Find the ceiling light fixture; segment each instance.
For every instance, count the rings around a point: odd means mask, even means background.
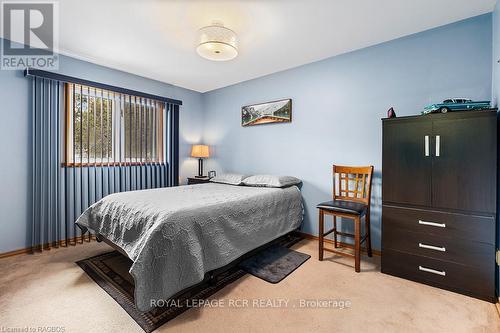
[[[237,36],[235,32],[227,28],[220,22],[213,22],[212,25],[199,29],[199,43],[197,49],[197,53],[203,58],[214,61],[226,61],[234,59],[238,55],[237,42]]]

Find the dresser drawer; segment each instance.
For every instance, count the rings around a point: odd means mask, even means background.
[[[493,263],[479,267],[472,267],[426,257],[413,255],[391,250],[384,250],[382,256],[382,272],[404,278],[472,296],[486,300],[491,302],[495,302],[495,285],[494,281],[495,273]]]
[[[452,213],[410,208],[406,208],[384,205],[382,211],[382,224],[383,234],[394,228],[398,228],[410,231],[431,234],[440,237],[444,237],[469,241],[474,241],[486,243],[491,245],[495,245],[495,221],[494,217],[487,217]]]
[[[384,228],[383,235],[383,249],[390,249],[426,257],[453,262],[469,266],[494,265],[495,259],[495,247],[494,245],[466,240],[443,237],[429,233],[408,231],[407,229],[396,227],[391,228]]]

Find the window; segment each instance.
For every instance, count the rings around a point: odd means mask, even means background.
[[[81,85],[71,84],[66,84],[66,165],[73,166],[89,165],[94,166],[123,165],[131,165],[157,163],[164,163],[165,136],[164,132],[165,106],[163,102],[136,96],[128,95]]]

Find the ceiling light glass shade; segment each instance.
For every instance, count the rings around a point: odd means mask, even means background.
[[[199,31],[199,43],[197,49],[197,53],[204,58],[215,61],[225,61],[233,59],[238,55],[237,44],[237,37],[236,33],[220,24],[215,23],[213,25],[202,28]]]

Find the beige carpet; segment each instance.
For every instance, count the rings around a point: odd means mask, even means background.
[[[349,258],[337,258],[321,262],[317,260],[317,243],[313,241],[303,241],[292,248],[312,255],[312,258],[279,284],[270,284],[255,277],[248,275],[214,295],[224,307],[218,307],[191,309],[160,328],[159,332],[306,332],[310,331],[323,332],[500,332],[500,321],[495,305],[486,302],[379,273],[379,258],[363,258],[361,273],[355,274]],[[111,250],[106,244],[93,243],[31,255],[23,255],[0,260],[0,329],[32,327],[64,327],[65,332],[141,332],[140,328],[114,300],[88,277],[74,262],[78,260]],[[300,308],[300,299],[315,300],[350,300],[350,308]],[[279,300],[289,300],[288,307],[260,308],[252,306],[254,299],[271,300],[277,305]],[[249,307],[237,308],[233,300],[249,300]]]

